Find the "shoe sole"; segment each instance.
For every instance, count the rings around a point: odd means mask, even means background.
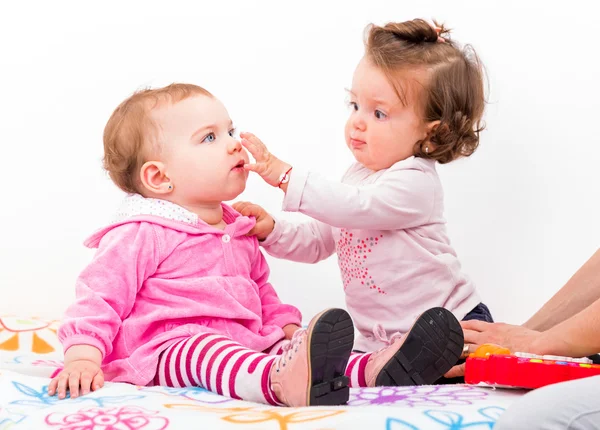
[[[354,343],[354,327],[350,315],[342,309],[331,309],[323,312],[317,317],[309,330],[308,337],[308,363],[310,379],[307,394],[307,406],[323,406],[342,405],[346,404],[349,398],[349,380],[345,373],[347,365]]]
[[[394,386],[427,385],[433,384],[456,364],[463,350],[464,338],[463,332],[459,322],[451,312],[443,308],[432,308],[422,314],[415,322],[400,348],[382,369],[376,379],[376,386]]]

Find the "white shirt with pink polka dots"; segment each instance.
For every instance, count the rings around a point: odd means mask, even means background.
[[[459,320],[480,303],[480,299],[471,280],[462,272],[460,263],[447,235],[443,204],[443,191],[434,161],[411,157],[383,170],[374,172],[357,163],[346,172],[341,183],[326,180],[313,173],[293,169],[283,205],[285,211],[300,212],[311,217],[314,221],[298,224],[277,219],[274,230],[262,244],[266,251],[273,256],[301,262],[314,263],[337,253],[347,307],[359,332],[354,348],[364,351],[376,350],[385,345],[372,334],[378,324],[384,329],[388,337],[397,332],[406,333],[417,316],[431,307],[442,306],[452,311]]]

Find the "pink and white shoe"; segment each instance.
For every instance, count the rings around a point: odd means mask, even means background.
[[[349,398],[349,379],[345,375],[345,371],[352,349],[354,341],[354,326],[348,313],[341,309],[329,309],[314,317],[306,330],[297,330],[289,344],[285,346],[282,355],[277,358],[273,365],[270,375],[271,388],[281,402],[288,406],[294,406],[341,405],[346,404]]]
[[[453,314],[445,308],[431,308],[419,316],[408,333],[404,337],[397,334],[392,336],[388,346],[372,354],[367,363],[365,370],[365,377],[368,386],[393,386],[426,385],[433,384],[457,363],[462,353],[464,342],[464,337],[461,325]]]

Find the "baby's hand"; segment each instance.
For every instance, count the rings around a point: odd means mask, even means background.
[[[247,234],[250,236],[255,235],[259,241],[264,241],[273,230],[275,222],[273,218],[260,206],[249,202],[235,202],[232,206],[236,211],[245,216],[251,216],[256,219],[256,223],[252,230]]]
[[[258,173],[267,183],[278,188],[281,182],[282,175],[286,173],[291,169],[292,166],[280,160],[268,151],[263,142],[251,133],[244,132],[240,134],[242,145],[248,150],[255,160],[255,164],[246,164],[244,169]]]
[[[290,340],[292,339],[294,334],[297,330],[301,329],[301,327],[295,324],[289,324],[285,326],[284,325],[283,330],[285,334],[285,338],[286,340]]]
[[[104,384],[104,375],[99,365],[91,360],[82,359],[72,361],[55,377],[51,381],[48,388],[48,394],[51,396],[58,392],[58,399],[65,399],[67,388],[69,389],[71,398],[77,398],[79,394],[84,395],[90,392],[90,390],[95,391],[101,388]]]

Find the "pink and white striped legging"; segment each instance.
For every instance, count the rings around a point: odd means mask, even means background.
[[[282,405],[271,389],[269,379],[271,367],[277,356],[282,353],[286,341],[280,342],[264,352],[258,352],[248,349],[225,337],[218,335],[202,333],[176,343],[171,346],[162,353],[159,362],[154,384],[175,387],[199,386],[221,395],[233,398],[275,405]],[[352,353],[345,373],[350,379],[350,386],[366,386],[365,369],[370,354],[356,354]]]

